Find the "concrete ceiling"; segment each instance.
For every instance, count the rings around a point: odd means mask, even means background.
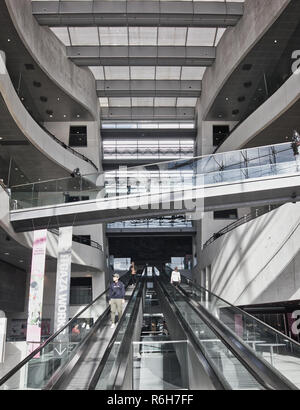
[[[95,75],[96,80],[103,80],[103,84],[97,83],[103,120],[134,120],[138,119],[155,120],[172,120],[196,119],[195,107],[201,92],[200,81],[206,66],[212,65],[215,59],[216,47],[227,27],[235,25],[243,15],[244,9],[243,0],[227,1],[148,1],[112,1],[72,1],[32,1],[33,13],[39,24],[48,26],[66,46],[68,57],[79,66],[88,66]],[[175,97],[175,104],[171,101],[155,99],[151,102],[143,98],[137,101],[136,97]],[[185,87],[184,80],[197,79],[199,84]],[[187,77],[183,74],[193,69],[194,74]],[[124,97],[129,97],[130,102],[116,100]],[[122,82],[107,83],[111,80],[126,80]],[[186,98],[186,102],[178,101],[178,97]],[[177,80],[177,84],[171,84],[171,80]],[[147,84],[138,80],[149,80]]]
[[[235,25],[243,14],[243,1],[201,1],[195,2],[166,1],[154,2],[136,1],[128,2],[120,1],[112,3],[105,1],[95,1],[89,0],[72,2],[66,1],[35,1],[33,2],[33,14],[41,25],[45,25],[59,27],[67,25],[74,26],[105,26],[103,27],[115,26],[119,27],[126,26],[149,27],[160,25],[166,27],[225,27]]]
[[[17,91],[24,104],[33,117],[39,122],[64,121],[79,121],[77,115],[80,115],[80,121],[88,121],[92,120],[91,115],[55,84],[49,78],[39,67],[27,50],[18,35],[12,22],[4,1],[0,8],[0,49],[6,53],[7,65],[8,72]],[[52,117],[49,116],[52,111]]]
[[[280,84],[292,74],[291,68],[293,61],[291,58],[293,50],[299,50],[300,38],[300,24],[299,20],[300,10],[300,2],[292,0],[285,10],[263,37],[253,48],[248,54],[242,62],[232,74],[216,98],[206,118],[207,121],[241,121],[247,117],[254,111],[268,98],[274,93]]]

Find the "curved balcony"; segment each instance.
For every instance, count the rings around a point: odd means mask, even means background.
[[[53,87],[58,87],[68,95],[79,106],[85,109],[93,120],[99,121],[99,105],[96,93],[95,80],[92,74],[89,70],[80,68],[69,61],[66,55],[66,48],[48,28],[40,27],[32,13],[32,5],[30,0],[5,0],[4,8],[6,7],[9,14],[6,29],[15,30],[20,40],[20,49],[25,48],[24,52],[29,53],[35,63],[52,82]]]
[[[50,160],[53,165],[56,164],[56,168],[61,169],[61,177],[65,169],[64,175],[71,172],[76,168],[79,168],[81,172],[86,174],[95,172],[97,168],[95,164],[83,155],[77,152],[60,141],[38,124],[36,122],[27,111],[16,92],[5,65],[5,57],[3,52],[1,52],[0,59],[0,92],[5,110],[7,111],[6,115],[9,122],[10,130],[15,130],[8,135],[16,134],[21,138],[29,141],[36,150],[41,154],[39,158],[43,164],[43,158]],[[35,175],[36,179],[39,176]],[[7,139],[11,138],[8,136]]]
[[[219,146],[217,153],[235,150],[247,146],[260,146],[260,137],[264,137],[263,141],[264,145],[270,140],[278,142],[283,142],[285,137],[291,137],[293,128],[297,128],[300,99],[300,74],[295,73],[264,103],[229,135],[225,141]]]
[[[0,183],[0,201],[1,205],[0,210],[0,230],[3,230],[14,243],[14,255],[10,255],[15,258],[14,263],[20,266],[19,262],[21,258],[23,266],[26,260],[30,266],[31,255],[31,251],[33,243],[33,233],[29,232],[24,234],[16,234],[11,225],[9,219],[9,196],[5,187]],[[80,271],[83,270],[105,270],[105,258],[101,245],[94,241],[91,241],[91,246],[79,242],[76,237],[73,238],[72,251],[72,264],[76,266],[76,269]],[[58,242],[57,231],[50,231],[47,236],[47,263],[51,268],[56,269],[56,265]],[[2,243],[1,249],[1,253],[5,254],[5,244]]]

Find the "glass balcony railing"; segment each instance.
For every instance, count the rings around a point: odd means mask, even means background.
[[[168,228],[166,229],[173,228],[179,229],[188,228],[192,228],[192,221],[187,220],[183,217],[163,217],[161,218],[145,219],[116,222],[107,224],[107,230],[134,229],[161,229]]]
[[[219,321],[237,337],[241,341],[251,347],[256,354],[268,363],[298,388],[300,388],[300,344],[281,333],[240,309],[234,306],[212,293],[196,284],[190,280],[183,277],[182,284],[182,288],[187,292],[188,296],[198,303],[199,305],[213,317]]]
[[[194,188],[203,188],[216,184],[229,184],[249,180],[280,176],[284,175],[288,176],[298,174],[300,170],[300,155],[296,155],[292,143],[285,143],[276,145],[247,149],[188,159],[152,164],[130,168],[122,167],[118,170],[75,177],[66,178],[14,186],[11,189],[11,209],[30,208],[90,200],[102,200],[106,199],[128,197],[136,195],[148,195],[182,191]]]
[[[106,289],[100,296],[82,310],[62,328],[60,329],[32,352],[21,362],[5,376],[0,381],[0,390],[41,390],[46,388],[50,388],[55,381],[56,374],[73,358],[82,344],[91,332],[95,331],[95,326],[101,325],[101,321],[109,310],[108,293],[109,289]],[[121,278],[125,285],[128,286],[130,275],[126,275]]]
[[[212,331],[210,327],[206,324],[189,303],[187,299],[181,295],[175,287],[166,281],[164,281],[163,287],[177,308],[185,322],[186,322],[190,331],[201,344],[203,354],[214,368],[217,373],[220,374],[227,384],[229,389],[238,390],[264,390],[263,386],[258,382],[240,360],[234,355],[230,349],[217,334]]]

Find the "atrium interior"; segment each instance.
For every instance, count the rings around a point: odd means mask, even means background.
[[[300,384],[300,1],[291,0],[3,0],[0,8],[0,390],[130,390],[134,391],[229,390],[299,390]]]

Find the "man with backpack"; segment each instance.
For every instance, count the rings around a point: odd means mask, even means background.
[[[115,317],[117,313],[118,315],[118,319],[119,321],[121,317],[123,312],[123,306],[125,303],[125,287],[122,281],[119,281],[119,274],[114,274],[113,277],[113,282],[110,287],[109,296],[109,303],[111,307],[111,328],[115,328]]]

